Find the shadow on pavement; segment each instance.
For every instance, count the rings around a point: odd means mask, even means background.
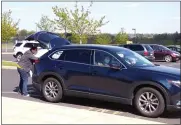
[[[92,111],[95,111],[99,109],[104,109],[116,111],[127,113],[129,114],[129,113],[140,116],[139,115],[139,114],[134,107],[128,105],[124,105],[122,104],[109,102],[96,100],[92,99],[81,98],[75,97],[66,97],[61,104],[67,106],[67,104],[72,105],[76,108],[83,108],[80,106],[92,107]],[[30,94],[32,98],[39,99],[39,100],[47,102],[41,95],[40,93],[36,91],[36,90],[32,85],[28,85],[28,89],[29,93]],[[169,119],[176,118],[181,118],[181,111],[177,111],[179,112],[166,112],[161,115],[160,118],[171,118]],[[15,87],[14,92],[18,92],[18,87]],[[85,109],[87,109],[86,107]]]

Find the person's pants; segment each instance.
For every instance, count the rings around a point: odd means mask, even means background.
[[[20,76],[19,89],[21,93],[21,94],[26,95],[28,94],[27,85],[28,85],[28,81],[29,73],[27,72],[23,69],[17,68],[18,72]]]

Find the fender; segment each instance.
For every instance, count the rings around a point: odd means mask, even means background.
[[[41,84],[43,81],[43,79],[49,76],[52,77],[56,77],[58,81],[59,80],[60,81],[64,91],[66,88],[65,83],[64,85],[64,80],[58,73],[51,71],[46,71],[44,72],[43,72],[39,75],[38,82],[39,83]]]
[[[144,87],[148,86],[152,86],[158,89],[162,92],[163,95],[166,100],[166,103],[167,105],[170,104],[170,96],[166,90],[166,88],[165,88],[159,83],[152,81],[139,81],[141,82],[137,82],[133,83],[133,85],[131,89],[130,90],[130,95],[131,93],[133,98],[135,96],[133,95],[135,90],[138,88],[142,87],[146,86]]]

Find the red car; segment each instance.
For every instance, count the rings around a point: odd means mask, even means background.
[[[180,60],[180,53],[173,51],[170,49],[162,45],[154,44],[149,45],[151,46],[154,51],[155,60],[163,61],[170,62],[175,62],[179,60]]]

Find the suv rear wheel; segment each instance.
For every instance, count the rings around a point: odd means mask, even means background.
[[[42,86],[42,92],[45,99],[50,102],[58,102],[62,100],[63,96],[63,91],[62,87],[60,83],[57,79],[53,78],[47,78],[44,82]]]
[[[155,89],[148,87],[144,87],[146,88],[142,88],[136,93],[134,101],[134,105],[141,115],[142,114],[143,116],[150,117],[157,117],[163,113],[165,109],[165,102],[163,97],[160,92]]]

